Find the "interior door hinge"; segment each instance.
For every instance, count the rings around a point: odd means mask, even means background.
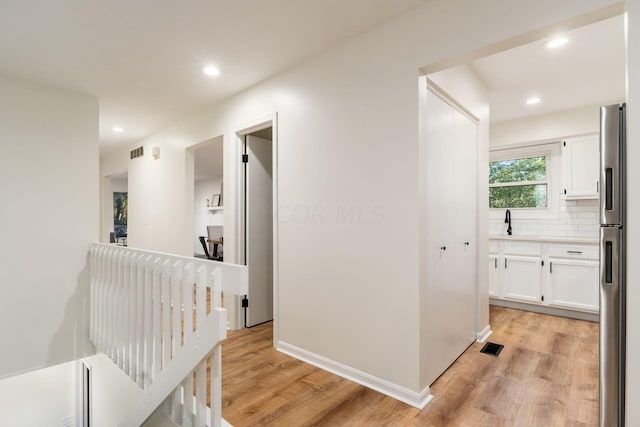
[[[248,161],[248,154],[243,154],[242,157],[242,161],[243,163],[247,163]]]
[[[248,298],[245,296],[244,298],[243,296],[242,303],[242,307],[244,308],[248,308],[249,304],[248,302]]]

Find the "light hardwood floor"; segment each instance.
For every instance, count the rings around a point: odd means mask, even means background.
[[[545,315],[491,306],[491,324],[494,332],[488,340],[506,345],[498,358],[480,353],[481,344],[475,343],[431,386],[433,399],[424,410],[419,410],[364,387],[275,351],[272,346],[272,323],[230,333],[223,346],[223,417],[236,427],[265,425],[284,426],[441,426],[596,426],[598,422],[598,326],[594,323]]]

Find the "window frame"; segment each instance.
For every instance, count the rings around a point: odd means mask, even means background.
[[[510,160],[546,156],[546,180],[534,181],[522,181],[511,183],[501,183],[489,184],[487,175],[488,188],[498,187],[528,185],[547,184],[547,207],[523,208],[492,208],[488,206],[490,219],[504,218],[506,209],[510,209],[516,218],[534,219],[555,218],[559,218],[559,202],[560,196],[558,192],[560,176],[559,169],[560,141],[556,142],[514,147],[513,146],[503,147],[497,147],[490,150],[489,161],[487,164],[487,169],[492,162],[503,160]]]

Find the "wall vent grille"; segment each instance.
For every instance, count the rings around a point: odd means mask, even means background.
[[[145,147],[141,146],[130,151],[130,159],[136,159],[134,158],[142,157],[144,154],[144,148]]]

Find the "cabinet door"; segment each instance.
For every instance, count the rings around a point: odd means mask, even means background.
[[[527,302],[541,303],[542,276],[542,258],[533,256],[525,256],[505,255],[504,283],[505,287],[505,298]]]
[[[597,133],[590,135],[566,139],[563,144],[562,158],[565,194],[568,199],[577,199],[598,198],[599,164],[599,137]]]
[[[596,312],[599,310],[599,263],[595,261],[549,258],[549,276],[548,301],[550,305]]]
[[[488,264],[489,271],[489,296],[494,297],[500,297],[499,288],[499,275],[498,254],[489,254],[489,266]]]

